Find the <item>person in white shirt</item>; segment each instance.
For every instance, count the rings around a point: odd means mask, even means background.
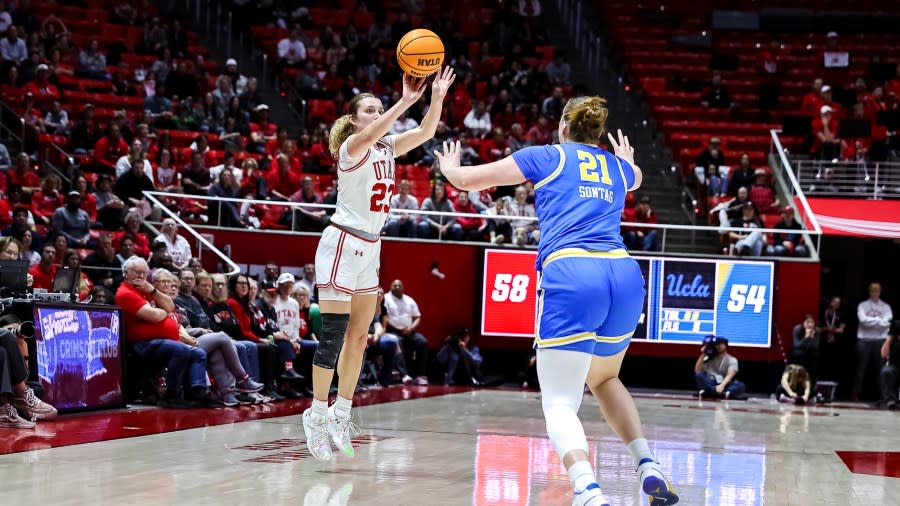
[[[426,374],[427,369],[428,347],[427,339],[420,332],[416,331],[421,321],[421,314],[417,304],[414,299],[404,293],[404,283],[398,279],[392,282],[390,292],[385,296],[384,303],[386,311],[386,333],[395,335],[401,340],[409,370],[409,374],[414,377],[416,385],[428,385],[428,380]]]
[[[411,186],[410,180],[400,180],[399,187],[399,193],[393,196],[390,203],[392,211],[388,219],[385,229],[387,235],[393,237],[399,237],[416,238],[417,216],[404,212],[397,212],[397,210],[406,211],[419,209],[419,204],[416,198],[410,194]]]
[[[467,114],[464,119],[464,125],[475,137],[482,137],[492,130],[491,118],[485,107],[485,104],[481,101],[474,101],[472,108]]]
[[[290,33],[289,37],[280,40],[277,46],[277,50],[279,58],[279,69],[286,66],[291,67],[297,67],[303,64],[307,57],[306,49],[303,43],[299,38],[300,33],[298,29],[294,28]]]
[[[886,356],[882,354],[883,346],[888,334],[893,316],[891,307],[880,299],[882,289],[880,283],[870,283],[869,288],[869,298],[858,305],[857,314],[859,324],[857,332],[857,368],[854,386],[851,396],[851,400],[858,400],[864,383],[866,372],[871,368],[880,369]]]
[[[152,166],[149,161],[145,158],[143,151],[143,144],[138,140],[134,140],[131,145],[128,154],[120,157],[116,163],[116,178],[119,178],[126,173],[132,170],[134,164],[139,163],[143,163],[144,172],[150,179],[155,181],[155,178]]]
[[[16,26],[11,25],[6,32],[6,37],[0,40],[0,58],[4,62],[11,62],[18,66],[28,58],[28,52],[24,40],[18,37],[18,32]]]
[[[304,277],[300,279],[297,283],[305,287],[310,298],[310,303],[317,303],[318,301],[316,296],[315,263],[306,263],[304,266]]]
[[[407,113],[405,110],[394,122],[390,132],[392,135],[400,134],[418,127],[418,123],[415,119],[408,117]]]
[[[10,14],[5,10],[0,10],[0,34],[5,34],[9,28],[12,24],[12,18]]]
[[[162,223],[162,233],[155,238],[153,242],[162,242],[166,244],[168,254],[171,258],[175,267],[180,270],[186,268],[192,257],[190,245],[184,237],[178,234],[178,227],[174,220],[170,218],[165,218]]]

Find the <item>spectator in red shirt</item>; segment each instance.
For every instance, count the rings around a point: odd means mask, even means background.
[[[318,207],[299,206],[295,212],[295,219],[294,226],[295,230],[300,229],[313,228],[319,231],[324,230],[328,225],[330,221],[330,217],[325,209]],[[323,204],[322,196],[315,189],[315,181],[309,176],[305,176],[302,181],[300,190],[291,195],[290,200],[294,202],[310,204]]]
[[[54,264],[56,256],[56,250],[54,244],[48,243],[43,246],[41,253],[41,258],[40,262],[29,269],[29,273],[33,279],[32,287],[34,288],[51,290],[58,266]]]
[[[0,86],[0,98],[5,103],[19,105],[24,101],[24,88],[20,86],[22,79],[19,70],[17,66],[12,65],[9,68],[6,78]]]
[[[484,226],[485,220],[481,218],[471,217],[458,217],[456,221],[462,228],[464,237],[473,240],[482,240],[484,233]],[[480,214],[470,199],[468,191],[460,191],[456,198],[455,210],[460,213]]]
[[[14,166],[7,172],[7,188],[14,185],[24,188],[35,189],[41,187],[41,181],[37,173],[31,165],[31,161],[29,157],[26,153],[21,153],[16,156]]]
[[[804,96],[801,103],[801,112],[806,115],[813,116],[817,115],[823,104],[821,96],[821,90],[823,86],[823,80],[820,78],[816,78],[813,82],[811,89]]]
[[[32,213],[36,222],[40,223],[49,224],[50,219],[56,210],[64,204],[64,198],[60,192],[61,184],[61,179],[55,174],[51,174],[43,179],[41,186],[41,190],[36,192],[32,196]]]
[[[482,140],[479,155],[485,164],[496,161],[502,158],[507,147],[506,141],[503,129],[499,127],[495,127],[492,131],[492,137]]]
[[[140,359],[155,363],[166,362],[166,390],[160,401],[160,407],[186,407],[186,401],[193,401],[208,407],[224,405],[211,397],[207,387],[206,368],[206,354],[201,348],[181,342],[182,336],[175,312],[176,308],[171,297],[148,282],[146,278],[149,269],[146,262],[138,257],[132,257],[123,264],[124,280],[116,292],[115,303],[122,307],[124,330],[136,354]],[[181,395],[183,386],[189,389],[185,396]]]
[[[550,144],[552,139],[552,133],[549,128],[548,119],[543,115],[538,117],[537,123],[529,129],[526,135],[527,141],[532,145],[537,145]]]
[[[23,88],[26,93],[32,93],[38,106],[46,109],[52,102],[60,99],[61,95],[57,87],[48,80],[50,76],[50,68],[45,64],[39,64],[36,68],[36,72],[35,79],[25,85]]]
[[[271,140],[277,139],[277,125],[269,121],[269,107],[265,104],[260,104],[254,110],[258,117],[258,122],[250,122],[250,140],[252,145],[249,150],[264,154],[266,144]]]
[[[271,197],[286,201],[295,193],[300,189],[300,181],[299,176],[290,170],[290,160],[283,154],[276,156],[276,170],[270,170],[266,178],[266,183]]]
[[[760,214],[769,214],[778,213],[779,200],[775,197],[773,188],[766,180],[767,175],[765,169],[756,169],[754,172],[754,181],[750,190],[750,199]]]
[[[117,161],[128,153],[128,145],[122,138],[119,126],[112,121],[108,126],[106,135],[98,140],[94,147],[94,159],[102,171],[110,173],[114,173]]]
[[[653,228],[641,227],[626,227],[624,237],[625,244],[630,249],[646,251],[658,251],[657,236],[657,230]],[[636,208],[624,211],[623,221],[627,222],[651,224],[657,224],[658,220],[656,215],[651,206],[651,202],[649,196],[642,196]]]
[[[285,141],[288,141],[288,129],[285,127],[279,127],[276,132],[276,137],[267,141],[265,147],[265,152],[269,157],[274,159],[277,155],[281,153]]]

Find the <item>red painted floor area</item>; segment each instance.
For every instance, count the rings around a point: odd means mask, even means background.
[[[836,452],[851,472],[861,474],[900,478],[900,452],[881,452],[859,451],[839,451]]]
[[[0,429],[0,454],[6,454],[39,450],[95,442],[150,435],[154,434],[299,414],[310,405],[311,399],[302,399],[233,408],[205,409],[188,409],[136,408],[94,413],[64,415],[55,420],[38,423],[36,428],[28,430]],[[363,406],[470,391],[469,387],[423,386],[394,386],[389,388],[376,389],[358,393],[354,399],[354,405]]]

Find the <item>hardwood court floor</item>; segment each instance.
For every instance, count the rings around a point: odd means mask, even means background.
[[[538,392],[398,386],[364,395],[359,401],[368,405],[353,409],[361,431],[354,460],[340,456],[326,464],[309,457],[297,414],[309,404],[305,400],[236,409],[186,410],[141,409],[66,416],[55,422],[40,423],[35,431],[0,430],[0,474],[3,478],[2,504],[57,505],[276,505],[307,506],[380,505],[571,505],[568,481],[545,434]],[[838,407],[799,408],[766,402],[703,402],[683,396],[647,396],[636,399],[654,450],[673,480],[686,505],[813,505],[900,504],[900,413]],[[589,397],[581,408],[599,481],[613,505],[640,504],[631,460],[626,449],[602,421]]]

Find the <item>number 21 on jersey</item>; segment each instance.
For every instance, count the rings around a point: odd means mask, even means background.
[[[589,152],[581,150],[577,150],[577,155],[580,162],[579,168],[582,181],[591,182],[599,182],[605,185],[612,186],[612,181],[609,175],[607,160],[603,154],[593,154]],[[597,173],[598,160],[599,162],[600,174]]]

